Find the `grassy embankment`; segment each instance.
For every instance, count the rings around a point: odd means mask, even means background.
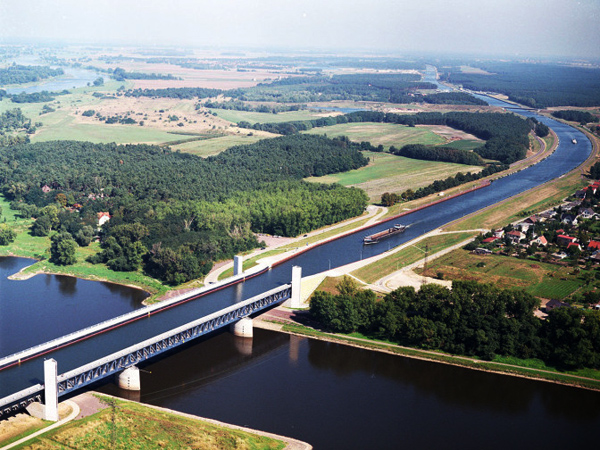
[[[407,246],[403,249],[377,261],[354,271],[351,274],[357,278],[369,284],[373,283],[385,276],[416,262],[424,258],[427,247],[429,252],[428,255],[432,255],[440,251],[457,244],[477,235],[477,232],[464,232],[432,236],[424,239],[414,244]]]
[[[17,447],[19,449],[53,449],[76,448],[89,450],[113,448],[132,449],[183,448],[222,449],[283,449],[286,445],[283,441],[236,429],[218,425],[208,422],[152,408],[133,402],[99,396],[103,401],[114,405],[85,418],[71,422]]]

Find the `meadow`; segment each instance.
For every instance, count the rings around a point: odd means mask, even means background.
[[[306,179],[307,181],[325,183],[338,183],[344,186],[353,186],[364,190],[369,197],[370,202],[378,204],[381,200],[381,195],[386,192],[400,193],[410,188],[414,190],[430,184],[434,181],[452,176],[459,172],[478,172],[482,167],[432,161],[417,160],[398,156],[387,153],[366,152],[362,153],[370,159],[369,166],[343,173],[318,177],[311,177]]]

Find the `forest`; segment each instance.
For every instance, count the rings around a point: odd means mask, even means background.
[[[501,93],[507,95],[510,100],[535,108],[541,108],[557,106],[578,106],[583,107],[596,106],[600,104],[600,69],[577,67],[562,65],[490,62],[479,64],[482,69],[486,70],[490,74],[463,73],[459,67],[452,68],[441,75],[441,79],[471,90]]]
[[[345,280],[338,285],[338,295],[318,291],[313,294],[310,304],[311,315],[328,329],[334,332],[350,333],[359,332],[371,337],[429,350],[439,350],[455,354],[478,357],[489,360],[498,355],[540,359],[559,369],[600,368],[600,311],[586,310],[564,307],[553,309],[544,322],[533,315],[533,311],[539,306],[539,300],[521,290],[503,290],[490,284],[481,284],[471,281],[453,281],[452,290],[435,284],[426,284],[417,292],[411,287],[402,287],[386,295],[381,301],[377,301],[373,291],[359,289],[351,282]]]
[[[128,79],[133,80],[174,80],[179,79],[171,74],[162,74],[150,73],[152,74],[137,72],[128,72],[121,68],[117,67],[112,71],[112,77],[117,81],[123,81]]]
[[[64,75],[64,71],[61,69],[54,69],[44,66],[26,66],[14,64],[5,68],[0,68],[0,85],[21,84],[35,82],[52,77]]]
[[[359,151],[359,146],[342,139],[329,139],[317,136],[287,136],[231,148],[223,153],[206,159],[150,145],[120,145],[70,141],[48,142],[0,148],[0,186],[4,195],[22,216],[36,218],[31,233],[43,236],[58,231],[69,235],[79,243],[89,243],[89,227],[96,227],[98,212],[108,211],[112,218],[102,229],[102,251],[91,259],[93,263],[103,262],[114,270],[136,270],[141,267],[168,283],[177,284],[200,276],[212,267],[212,262],[261,245],[252,232],[294,236],[362,213],[367,203],[366,194],[357,189],[301,182],[303,177],[349,170],[366,165],[367,161]]]
[[[514,114],[508,113],[479,113],[457,112],[442,113],[432,112],[412,114],[399,114],[370,111],[357,111],[345,115],[326,117],[312,120],[274,123],[252,124],[243,121],[237,124],[241,127],[265,131],[278,134],[288,135],[319,127],[325,127],[342,123],[366,122],[391,123],[410,126],[423,125],[444,125],[470,133],[487,142],[473,151],[483,158],[498,161],[504,164],[509,164],[524,158],[529,148],[529,142],[528,135],[534,125]]]
[[[393,145],[390,149],[390,153],[410,158],[416,159],[448,162],[469,165],[483,165],[485,164],[481,157],[476,153],[464,150],[440,146],[428,146],[420,144],[408,144],[397,150]]]
[[[599,122],[598,117],[594,115],[587,111],[571,110],[561,110],[557,111],[554,111],[551,113],[553,117],[569,121],[577,122],[583,124],[591,123],[595,123]]]

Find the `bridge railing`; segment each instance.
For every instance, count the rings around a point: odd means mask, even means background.
[[[222,288],[247,278],[252,275],[245,273],[232,277],[230,277],[218,283],[192,290],[156,304],[147,306],[79,330],[62,336],[46,342],[42,344],[31,347],[10,355],[0,358],[0,370],[20,363],[34,356],[39,356],[52,351],[78,339],[91,336],[111,328],[123,324],[168,308],[176,304],[191,300],[197,297]]]
[[[134,345],[58,376],[58,390],[59,396],[68,393],[123,370],[130,366],[137,364],[215,330],[233,323],[243,318],[291,298],[292,284],[287,284],[256,296],[223,309]],[[11,395],[0,400],[0,417],[25,406],[33,401],[39,401],[45,386],[38,384],[32,387]]]

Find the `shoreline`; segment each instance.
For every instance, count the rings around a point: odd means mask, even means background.
[[[312,329],[289,319],[294,323],[285,323],[272,320],[261,319],[254,322],[255,327],[276,332],[350,346],[356,348],[435,363],[450,365],[467,369],[502,375],[511,376],[535,381],[546,382],[581,389],[600,392],[600,380],[564,373],[548,371],[491,361],[486,361],[458,355],[453,355],[427,350],[418,349],[381,341],[329,333]],[[573,378],[573,383],[550,378],[551,376]],[[597,387],[581,384],[576,384],[577,380],[598,383]],[[495,369],[484,366],[486,365],[496,365],[505,366],[507,370]],[[299,332],[286,329],[286,325],[300,328]],[[531,371],[531,375],[510,370]],[[549,377],[543,377],[545,372]],[[304,334],[301,329],[306,330]]]

